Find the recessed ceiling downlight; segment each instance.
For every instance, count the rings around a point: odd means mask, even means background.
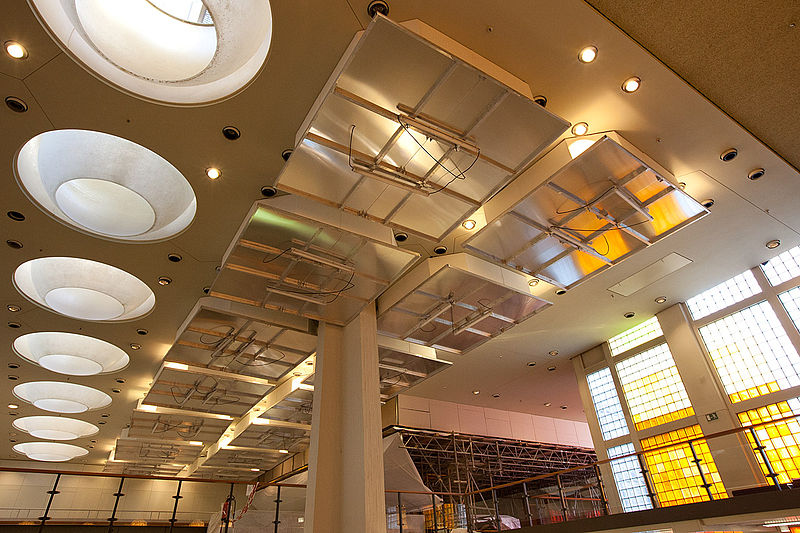
[[[123,2],[103,0],[28,0],[46,29],[77,62],[102,79],[124,91],[151,101],[181,105],[200,105],[214,102],[233,96],[249,84],[262,69],[270,46],[272,31],[272,18],[269,0],[185,0],[178,2],[162,0],[127,0]]]
[[[196,197],[186,178],[170,163],[157,154],[142,146],[120,137],[89,130],[54,130],[37,135],[25,144],[16,157],[15,168],[18,183],[31,200],[47,213],[66,225],[98,237],[125,242],[149,242],[169,239],[184,231],[192,223],[196,210]]]
[[[77,334],[61,332],[35,332],[18,337],[13,343],[13,349],[19,356],[52,371],[63,374],[85,376],[118,371],[126,367],[129,362],[129,356],[121,349],[114,345],[100,339]]]
[[[51,462],[62,462],[71,460],[89,454],[87,449],[69,444],[52,442],[28,442],[13,445],[13,450],[18,453],[25,455],[31,460]]]
[[[93,424],[72,418],[49,416],[32,416],[15,419],[12,424],[15,428],[19,430],[27,433],[34,437],[47,440],[72,440],[93,435],[99,432],[99,428]]]
[[[110,396],[96,389],[72,383],[49,381],[37,381],[20,384],[13,388],[13,394],[20,399],[46,411],[71,414],[84,412],[108,406],[112,401]]]
[[[73,318],[91,321],[123,321],[139,318],[150,312],[155,304],[155,297],[151,289],[136,277],[118,268],[102,263],[86,259],[69,257],[46,257],[27,261],[16,269],[13,279],[16,289],[33,302],[54,312]]]

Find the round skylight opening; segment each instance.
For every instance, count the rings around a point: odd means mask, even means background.
[[[29,0],[45,27],[80,64],[105,81],[125,91],[148,100],[177,105],[199,105],[211,103],[230,97],[243,89],[257,76],[265,63],[271,42],[272,20],[269,0],[131,0],[119,1],[97,0]]]
[[[188,181],[174,166],[154,152],[129,140],[100,132],[85,130],[55,130],[42,133],[28,141],[17,154],[15,168],[18,183],[27,196],[45,212],[59,221],[79,231],[110,240],[128,242],[149,242],[167,240],[186,230],[193,220],[196,212],[196,196]]]
[[[72,383],[51,381],[26,382],[13,388],[13,394],[20,399],[29,403],[41,409],[53,412],[69,414],[80,413],[108,406],[111,402],[110,396],[96,389]]]
[[[62,315],[82,320],[107,322],[131,320],[142,317],[151,311],[155,304],[155,296],[150,288],[136,277],[118,268],[102,263],[86,259],[69,257],[47,257],[30,260],[19,266],[14,273],[13,281],[17,290],[35,304]]]
[[[52,442],[28,442],[14,445],[13,450],[18,453],[25,455],[32,460],[50,462],[62,462],[71,460],[89,454],[87,449],[69,444]]]
[[[31,416],[15,419],[13,423],[14,428],[27,433],[37,438],[48,440],[72,440],[93,435],[99,432],[99,428],[93,424],[72,418],[51,416]]]
[[[12,347],[19,356],[48,370],[67,375],[87,376],[118,371],[126,367],[129,362],[129,357],[126,352],[114,345],[99,339],[77,334],[61,332],[36,332],[20,336],[14,340]]]

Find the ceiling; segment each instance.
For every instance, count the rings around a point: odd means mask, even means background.
[[[94,447],[80,462],[102,464],[149,385],[191,309],[214,280],[228,244],[264,185],[273,185],[284,163],[280,152],[293,146],[296,132],[355,33],[367,25],[366,0],[272,3],[274,26],[272,47],[263,72],[246,90],[231,99],[208,107],[178,108],[147,103],[113,89],[77,65],[46,35],[24,0],[9,0],[0,21],[0,39],[24,42],[30,56],[22,62],[0,56],[0,93],[22,97],[31,108],[23,115],[1,108],[0,161],[5,161],[0,209],[24,212],[26,221],[0,220],[3,237],[23,242],[22,249],[5,248],[0,260],[0,290],[6,322],[19,321],[21,329],[1,328],[6,363],[20,363],[9,347],[18,334],[44,330],[69,331],[99,337],[129,351],[132,364],[118,374],[67,379],[97,388],[114,397],[111,407],[78,417],[101,425],[100,434],[77,444]],[[454,365],[412,389],[413,394],[450,401],[580,420],[584,419],[569,358],[634,324],[621,316],[631,310],[643,319],[662,309],[653,299],[664,294],[672,305],[771,256],[762,244],[779,237],[785,249],[800,242],[800,214],[796,212],[797,174],[789,165],[800,166],[800,125],[794,118],[800,102],[800,66],[795,59],[800,6],[765,2],[679,2],[557,1],[507,0],[500,8],[487,2],[392,0],[390,18],[400,21],[418,18],[530,84],[534,93],[548,96],[548,110],[572,122],[587,121],[593,131],[615,130],[675,175],[695,198],[715,198],[712,214],[560,296],[548,295],[555,305],[456,360]],[[32,136],[54,128],[86,128],[121,136],[150,148],[171,162],[186,176],[197,194],[198,214],[190,229],[170,241],[154,244],[120,244],[86,236],[52,220],[28,201],[16,184],[11,165],[16,151]],[[25,260],[52,255],[87,257],[123,268],[145,281],[156,294],[155,312],[128,324],[82,323],[47,312],[25,301],[9,283],[14,269]],[[693,260],[692,264],[625,299],[605,290],[673,251]],[[15,401],[10,390],[18,382],[53,378],[47,371],[22,362],[0,398],[4,405]],[[595,44],[601,52],[594,65],[579,65],[574,55],[585,44]],[[635,73],[643,78],[643,88],[636,95],[621,95],[618,82]],[[404,246],[425,258],[432,256],[435,242],[412,238]],[[452,251],[458,251],[468,232],[459,227],[441,241]],[[8,439],[26,440],[22,434],[0,439],[0,459],[18,459]],[[722,164],[717,154],[734,145],[742,154],[732,163]],[[748,183],[746,173],[758,165],[768,170],[765,179]],[[228,141],[219,132],[230,124],[242,130],[240,140]],[[209,165],[222,168],[223,178],[211,182],[203,172]],[[18,416],[42,414],[23,403]],[[642,48],[603,18],[603,14],[646,48]],[[167,287],[156,284],[159,275],[173,278]],[[5,311],[9,303],[23,307],[19,314]],[[182,255],[181,263],[168,261],[169,252]],[[139,351],[128,350],[130,343],[142,344]]]

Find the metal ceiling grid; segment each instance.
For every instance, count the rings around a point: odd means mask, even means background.
[[[309,390],[298,388],[289,394],[269,409],[263,413],[262,418],[279,421],[290,422],[307,425],[311,425],[313,402],[313,390]]]
[[[463,243],[465,248],[499,263],[519,270],[565,288],[570,288],[708,214],[708,210],[679,188],[670,174],[614,132],[565,140],[530,168],[513,184],[484,207],[487,224]]]
[[[395,245],[391,230],[359,217],[297,197],[284,196],[255,204],[224,258],[223,267],[212,287],[212,295],[223,299],[336,324],[344,325],[382,292],[418,258],[417,253],[399,248]]]
[[[378,335],[378,361],[381,399],[385,401],[420,382],[450,366],[452,363],[448,361],[437,359],[435,350],[431,348],[389,337]]]
[[[265,311],[257,318],[236,313],[217,305],[210,304],[195,309],[168,354],[166,360],[249,376],[277,380],[284,376],[288,371],[315,351],[317,342],[315,325],[306,320],[298,320]],[[209,298],[203,300],[214,301]]]
[[[258,421],[266,419],[257,419],[254,423],[236,437],[230,444],[236,447],[261,449],[270,450],[285,450],[293,453],[304,450],[310,443],[311,425],[305,424],[288,422],[284,423],[271,419],[269,424],[262,424]]]
[[[230,423],[224,420],[212,419],[192,416],[190,412],[184,411],[179,414],[154,413],[134,411],[131,420],[130,426],[127,431],[128,436],[134,438],[155,438],[169,440],[180,440],[202,442],[212,442],[218,439],[227,428]]]
[[[437,258],[431,258],[418,265],[380,298],[378,304],[378,330],[381,334],[457,354],[463,354],[518,324],[549,305],[548,301],[537,295],[537,291],[544,292],[545,283],[530,286],[528,277],[463,253]]]
[[[275,184],[282,189],[437,242],[503,187],[568,128],[570,124],[531,100],[528,86],[515,84],[521,93],[486,72],[503,77],[507,82],[510,75],[471,52],[460,57],[450,51],[461,46],[424,25],[425,38],[379,15],[362,34],[355,39],[321,93],[298,134],[296,147]],[[484,70],[462,59],[467,56]]]

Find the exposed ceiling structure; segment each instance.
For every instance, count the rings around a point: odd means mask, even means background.
[[[477,3],[391,1],[391,20],[413,22],[403,27],[379,18],[360,39],[353,36],[369,26],[365,1],[272,4],[271,51],[255,79],[242,79],[234,97],[205,107],[165,106],[130,96],[134,88],[115,89],[80,66],[49,36],[24,0],[13,0],[0,20],[0,38],[25,44],[25,59],[0,58],[0,90],[24,102],[26,112],[4,107],[0,159],[7,162],[2,212],[18,212],[0,222],[9,247],[0,260],[7,327],[3,333],[12,384],[60,379],[96,389],[111,396],[112,404],[74,417],[99,426],[99,433],[73,441],[90,453],[61,449],[73,462],[104,466],[108,471],[245,478],[305,446],[309,435],[316,319],[342,324],[394,284],[408,288],[383,309],[386,317],[400,309],[414,320],[405,328],[385,327],[380,353],[381,393],[385,398],[414,385],[411,394],[578,420],[583,418],[569,358],[632,325],[622,314],[631,311],[643,319],[663,308],[653,300],[663,295],[671,305],[774,255],[763,243],[778,237],[787,248],[798,243],[797,174],[799,125],[789,118],[798,104],[793,8],[761,9],[755,21],[776,36],[768,51],[719,28],[745,25],[729,6],[715,13],[704,5],[690,21],[657,7],[596,0],[591,3],[659,57],[654,57],[584,2],[505,2],[499,10]],[[99,131],[139,144],[166,160],[196,195],[196,217],[184,232],[180,216],[174,238],[130,245],[123,236],[149,224],[149,212],[117,189],[119,205],[139,213],[130,227],[108,226],[114,216],[82,218],[68,201],[78,186],[96,191],[97,183],[72,183],[55,202],[74,223],[69,227],[38,208],[44,202],[18,187],[13,166],[18,151],[40,132],[77,129]],[[58,315],[22,297],[10,281],[19,264],[43,257],[82,258],[120,269],[153,290],[155,309],[141,319],[111,309],[87,321],[67,317],[75,297],[43,299]],[[17,336],[40,331],[68,332],[102,340],[126,351],[131,361],[125,369],[69,376],[17,356],[10,348]],[[20,459],[10,448],[29,436],[11,426],[13,418],[46,414],[13,396],[8,386],[9,437],[0,441],[0,458]],[[687,259],[659,279],[637,281],[637,290],[609,291],[672,253]],[[499,283],[457,267],[463,252],[514,279]],[[148,199],[149,189],[110,175],[98,176]],[[737,73],[764,71],[775,78],[756,88]],[[522,219],[527,226],[518,232],[494,231],[495,223]],[[435,29],[452,39],[446,54],[430,43]],[[577,52],[591,44],[599,51],[593,63],[580,63]],[[597,141],[576,158],[568,150],[575,140]],[[181,100],[180,92],[146,94],[148,100]],[[620,89],[631,75],[642,81],[636,93]],[[246,49],[258,60],[264,34]],[[724,163],[719,154],[735,146],[739,157]],[[295,194],[254,202],[274,189]],[[669,224],[657,228],[651,220],[664,211]],[[746,179],[754,168],[766,169],[762,180]],[[229,125],[242,135],[234,140],[220,132]],[[97,293],[113,284],[99,276]],[[692,200],[715,200],[709,211]],[[762,138],[758,140],[714,104]],[[668,66],[713,100],[709,102]],[[581,121],[587,131],[567,131]],[[391,231],[409,238],[396,244]],[[545,95],[546,108],[530,98]],[[148,296],[128,304],[134,311]],[[293,148],[286,164],[280,152]]]

